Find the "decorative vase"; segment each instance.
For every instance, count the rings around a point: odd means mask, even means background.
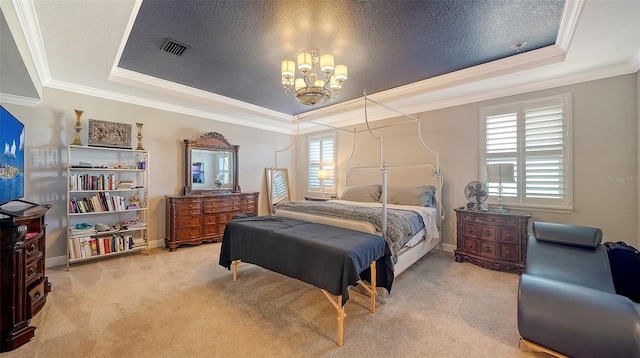
[[[138,142],[138,146],[137,144],[136,150],[145,150],[143,147],[142,143],[142,139],[143,137],[141,133],[141,131],[143,124],[141,123],[136,123],[137,128],[138,132],[137,136]]]
[[[74,145],[82,146],[80,134],[82,128],[81,123],[81,116],[84,112],[81,110],[74,109],[76,115],[75,132],[76,130],[74,142],[71,144]]]

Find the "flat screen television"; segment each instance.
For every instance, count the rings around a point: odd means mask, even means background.
[[[2,106],[0,106],[0,149],[2,154],[0,158],[0,206],[12,201],[20,199],[24,196],[24,168],[25,160],[24,155],[25,133],[25,125],[15,117]]]

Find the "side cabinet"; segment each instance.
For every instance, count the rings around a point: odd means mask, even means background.
[[[258,214],[258,201],[259,193],[254,193],[232,193],[212,195],[180,196],[166,196],[166,232],[165,245],[171,251],[176,251],[179,246],[185,244],[200,244],[206,242],[221,242],[226,223],[239,213],[245,213]]]
[[[529,213],[515,211],[506,213],[475,211],[460,208],[455,209],[457,216],[457,248],[455,252],[455,259],[459,262],[466,260],[482,267],[495,270],[511,270],[523,272],[526,260],[526,244],[528,229],[528,223],[531,216]]]
[[[51,287],[45,272],[44,267],[46,240],[45,214],[49,206],[37,205],[14,215],[0,215],[0,352],[11,351],[28,342],[34,335],[35,327],[30,326],[30,321],[43,307]]]

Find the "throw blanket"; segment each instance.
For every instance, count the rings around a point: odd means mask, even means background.
[[[325,202],[313,201],[292,201],[288,202],[282,202],[276,205],[276,210],[284,210],[295,211],[319,215],[323,215],[355,220],[366,221],[372,223],[378,232],[382,232],[382,227],[383,221],[381,208],[373,207],[369,207],[339,203],[329,201]],[[397,254],[409,239],[424,227],[424,221],[421,215],[412,211],[387,208],[387,234],[385,238],[392,254],[394,264],[397,263]]]

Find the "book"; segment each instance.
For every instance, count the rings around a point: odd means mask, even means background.
[[[121,179],[118,184],[117,189],[130,189],[134,187],[134,181],[130,179]]]
[[[74,238],[70,238],[69,247],[69,257],[70,259],[74,259],[77,257],[76,254],[76,247],[74,243]]]

